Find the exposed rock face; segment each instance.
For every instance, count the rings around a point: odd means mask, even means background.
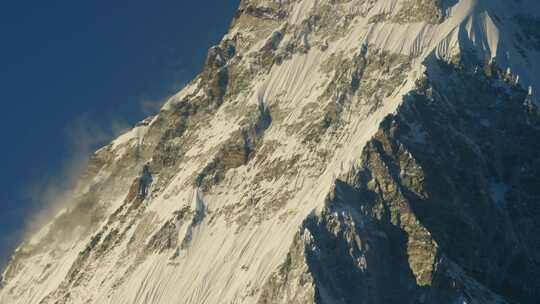
[[[157,116],[149,118],[94,154],[70,197],[70,204],[47,225],[23,242],[15,253],[0,282],[0,303],[342,303],[536,303],[540,295],[540,105],[536,92],[540,87],[540,58],[537,32],[540,4],[535,1],[433,0],[388,0],[290,1],[244,0],[224,40],[209,50],[204,70],[185,89],[169,100]]]
[[[366,303],[453,303],[462,299],[467,302],[492,303],[505,299],[532,304],[539,296],[540,282],[535,274],[539,273],[537,225],[539,219],[537,186],[525,189],[524,185],[540,184],[536,170],[532,164],[538,160],[536,154],[540,129],[521,102],[525,99],[526,92],[516,87],[508,87],[507,91],[497,90],[493,85],[501,79],[488,77],[483,73],[434,62],[432,73],[443,73],[451,77],[442,82],[423,80],[418,82],[418,88],[410,93],[395,115],[387,117],[374,137],[363,150],[361,166],[336,182],[336,188],[320,217],[308,221],[309,232],[319,241],[308,251],[314,255],[313,272],[323,291],[337,291],[334,300],[345,299],[345,303],[354,303],[355,299],[365,299]]]
[[[444,13],[443,8],[443,0],[410,0],[405,2],[394,18],[394,21],[401,23],[420,22],[424,21],[430,24],[435,24],[439,23],[443,21]]]

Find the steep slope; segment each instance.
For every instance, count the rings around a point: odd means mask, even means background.
[[[72,194],[72,203],[41,230],[19,246],[2,278],[0,303],[503,303],[507,302],[534,303],[540,296],[540,243],[539,172],[540,111],[535,89],[540,87],[540,4],[533,0],[508,1],[496,0],[293,0],[287,1],[243,0],[229,32],[218,45],[209,50],[204,71],[183,90],[169,100],[157,116],[146,119],[94,155]]]

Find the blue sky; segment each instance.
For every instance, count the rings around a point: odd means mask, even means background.
[[[3,114],[0,120],[0,183],[3,187],[0,193],[0,265],[12,247],[32,214],[46,201],[44,192],[51,184],[61,188],[66,186],[64,178],[69,174],[70,167],[83,156],[104,144],[118,131],[137,122],[153,111],[157,103],[180,88],[201,70],[208,47],[218,42],[227,29],[240,0],[229,1],[205,0],[190,1],[174,0],[143,1],[139,0],[106,0],[76,1],[68,0],[22,1],[3,1],[0,5],[0,104]]]

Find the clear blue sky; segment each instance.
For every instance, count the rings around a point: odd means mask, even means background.
[[[0,151],[0,264],[12,247],[28,216],[40,202],[30,198],[33,189],[58,178],[65,167],[82,150],[98,148],[113,133],[114,123],[133,124],[144,117],[148,111],[141,104],[162,99],[189,80],[201,69],[208,47],[218,42],[227,29],[240,0],[227,1],[209,0],[188,1],[182,0],[114,0],[73,1],[69,0],[22,0],[18,1],[3,1],[0,5],[0,99],[2,114],[0,121],[1,142]],[[83,149],[74,144],[72,136],[79,136],[80,131],[98,139]]]

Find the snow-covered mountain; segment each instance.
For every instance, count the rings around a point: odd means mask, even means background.
[[[94,154],[71,196],[71,204],[18,248],[1,280],[0,303],[277,303],[536,303],[540,297],[540,107],[536,91],[540,89],[540,0],[243,0],[227,35],[209,52],[203,73],[167,102],[158,115],[148,118]]]

